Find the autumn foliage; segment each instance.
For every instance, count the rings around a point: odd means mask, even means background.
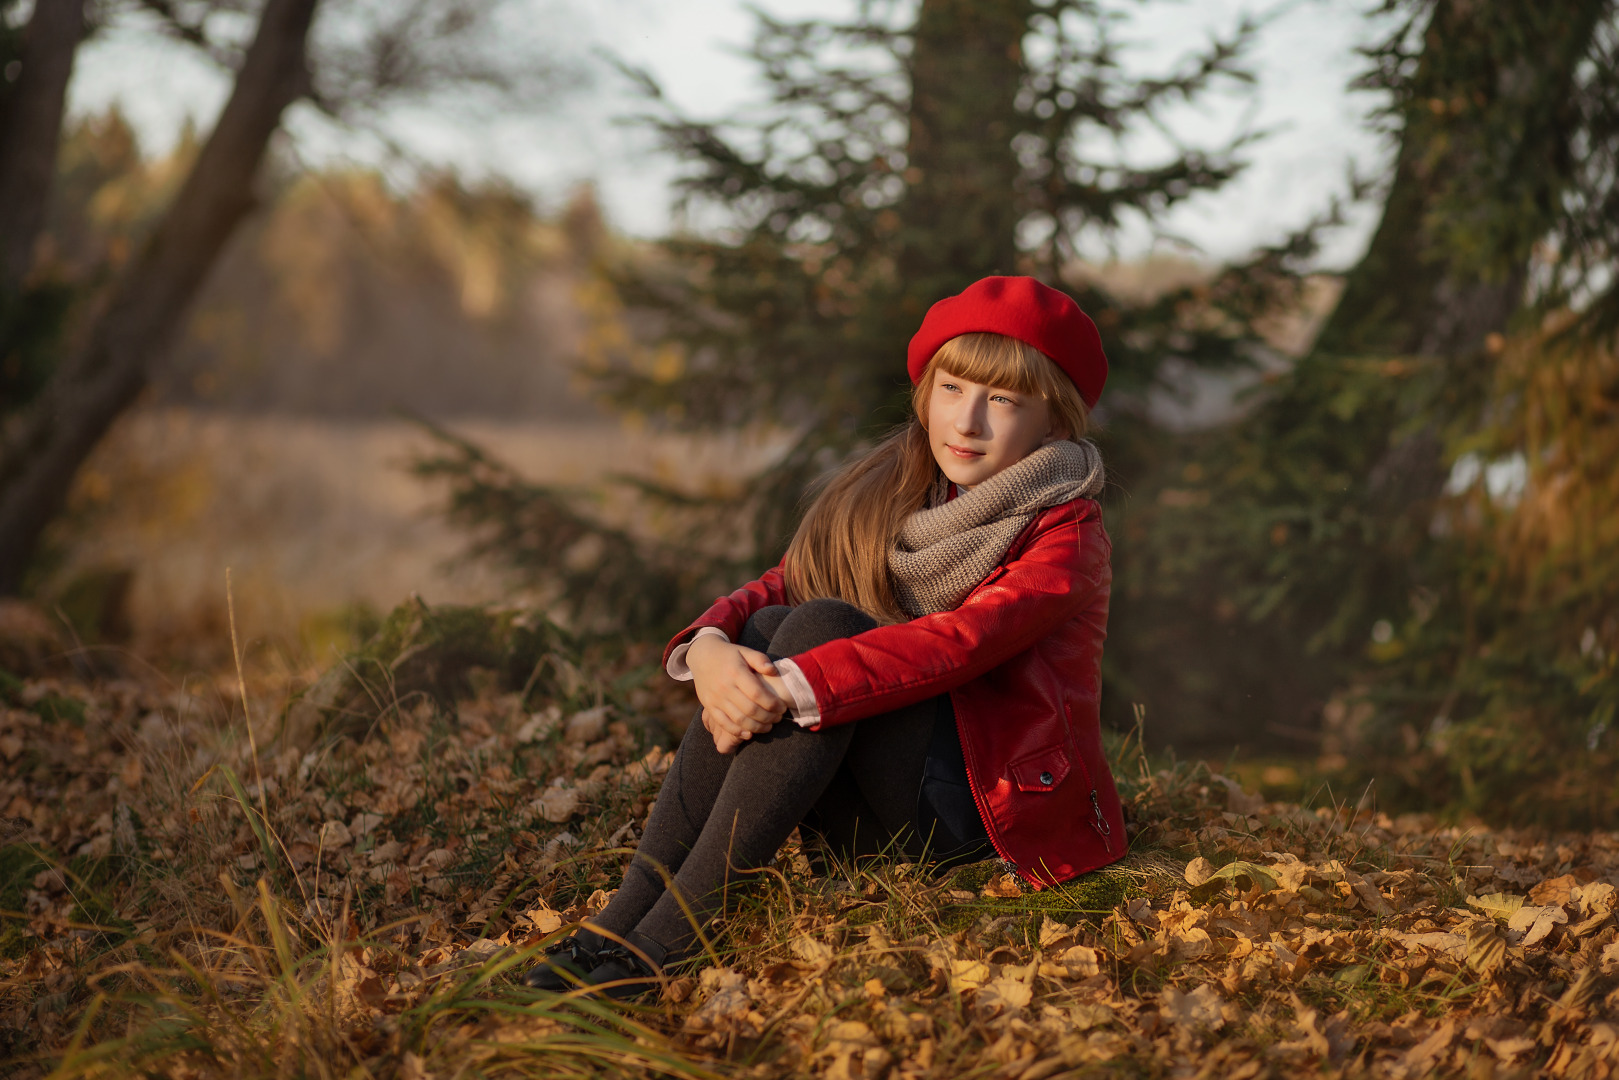
[[[1206,767],[1146,760],[1132,736],[1112,748],[1132,822],[1132,851],[1120,865],[1035,893],[991,862],[940,875],[888,858],[819,873],[796,838],[712,931],[697,963],[672,971],[661,993],[624,1008],[523,990],[517,978],[541,946],[610,897],[670,761],[670,724],[687,706],[641,655],[594,656],[554,630],[526,672],[471,664],[455,679],[390,682],[387,673],[435,648],[419,605],[395,612],[391,658],[375,644],[343,667],[372,692],[320,737],[283,728],[292,685],[276,675],[86,681],[50,669],[4,683],[0,727],[5,844],[0,849],[0,1029],[9,1066],[21,1075],[313,1076],[442,1074],[823,1077],[1138,1075],[1528,1075],[1609,1077],[1619,1057],[1619,835],[1484,830],[1386,814],[1319,792],[1312,806],[1268,802]],[[456,625],[539,627],[505,613],[445,612]]]

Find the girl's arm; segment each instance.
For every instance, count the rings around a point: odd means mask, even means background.
[[[671,677],[694,680],[703,709],[702,719],[721,753],[728,753],[759,732],[767,731],[793,703],[773,665],[764,654],[732,644],[751,615],[763,607],[787,602],[781,565],[726,596],[717,599],[705,613],[669,642],[664,651],[664,667]]]
[[[975,678],[1028,648],[1062,623],[1081,615],[1105,619],[1110,547],[1093,502],[1080,499],[1045,515],[1018,556],[980,585],[957,609],[867,631],[854,637],[836,640],[790,658],[813,691],[821,716],[816,727],[833,726],[891,710],[948,691]]]

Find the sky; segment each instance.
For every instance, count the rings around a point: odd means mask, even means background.
[[[625,121],[643,107],[633,88],[601,58],[609,55],[653,73],[678,108],[703,118],[732,115],[762,101],[763,87],[741,51],[753,33],[755,17],[741,0],[509,0],[500,46],[521,55],[561,57],[586,73],[526,103],[428,103],[396,108],[378,119],[380,129],[418,158],[477,176],[502,175],[534,194],[541,207],[559,205],[579,183],[593,183],[614,227],[647,238],[668,231],[676,161],[658,151],[645,130]],[[1169,249],[1213,261],[1232,258],[1297,228],[1347,190],[1350,167],[1374,176],[1386,165],[1390,147],[1364,121],[1376,100],[1347,86],[1362,64],[1354,49],[1373,40],[1382,27],[1364,14],[1371,0],[1154,0],[1139,5],[1122,31],[1127,69],[1144,74],[1164,73],[1246,14],[1266,19],[1251,57],[1258,83],[1242,92],[1225,91],[1168,115],[1167,128],[1186,143],[1216,145],[1242,132],[1267,132],[1249,153],[1250,169],[1222,191],[1190,200],[1150,227],[1134,222],[1094,257],[1134,258]],[[69,107],[84,113],[117,104],[135,125],[148,152],[165,152],[188,119],[207,129],[229,89],[224,77],[193,52],[159,39],[149,27],[128,19],[98,36],[80,52]],[[291,148],[309,164],[386,162],[384,142],[362,131],[337,129],[306,108],[290,118]],[[1345,267],[1357,257],[1375,221],[1375,208],[1362,206],[1326,240],[1323,268]],[[852,0],[757,0],[757,7],[783,17],[847,14]],[[1147,161],[1168,146],[1163,135],[1147,131],[1127,144],[1125,150]]]

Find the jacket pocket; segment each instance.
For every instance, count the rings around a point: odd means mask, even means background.
[[[1068,775],[1071,768],[1071,760],[1064,745],[1057,743],[1009,763],[1007,774],[1020,791],[1050,791],[1062,783]]]

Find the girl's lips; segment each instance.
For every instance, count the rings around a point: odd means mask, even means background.
[[[954,454],[960,457],[967,458],[974,458],[984,456],[984,452],[977,451],[955,446],[950,444],[946,444],[947,448]]]

